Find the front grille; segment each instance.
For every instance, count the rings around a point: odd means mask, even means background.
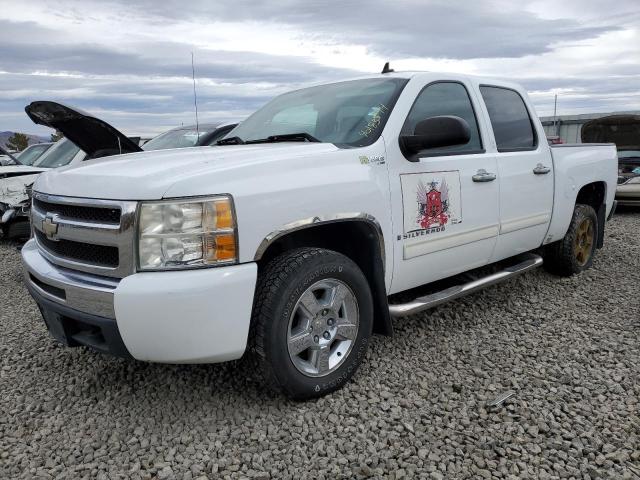
[[[67,219],[97,223],[119,225],[121,216],[121,210],[117,208],[97,207],[84,206],[76,205],[51,203],[35,198],[33,204],[35,208],[44,213],[52,213],[57,214]]]
[[[39,244],[52,254],[68,260],[105,267],[116,268],[119,264],[119,252],[117,247],[111,246],[95,245],[62,239],[58,241],[49,240],[41,231],[35,229],[35,235]]]

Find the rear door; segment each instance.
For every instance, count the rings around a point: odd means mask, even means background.
[[[480,92],[486,107],[485,111],[492,129],[494,140],[491,148],[496,159],[500,186],[500,226],[498,239],[492,261],[496,261],[537,248],[543,243],[552,214],[554,183],[554,169],[548,145],[542,132],[538,131],[533,120],[535,114],[532,108],[525,102],[523,94],[514,89],[493,85],[480,85]]]
[[[387,144],[393,204],[394,251],[395,263],[392,291],[397,292],[462,272],[488,263],[494,248],[498,231],[498,186],[495,155],[486,153],[484,148],[485,128],[478,118],[477,99],[466,79],[408,85],[403,94],[416,99],[406,114],[400,135],[412,135],[418,122],[434,116],[449,115],[461,117],[470,125],[471,140],[466,145],[424,150],[408,159],[398,147],[398,137],[389,140]]]

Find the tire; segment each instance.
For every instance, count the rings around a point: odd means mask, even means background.
[[[598,222],[595,210],[590,205],[576,204],[569,228],[564,238],[559,241],[547,246],[544,255],[544,266],[549,272],[562,276],[570,276],[581,272],[591,267],[596,248],[598,231]]]
[[[30,222],[27,220],[19,220],[4,226],[3,230],[3,234],[5,238],[10,240],[21,239],[29,238],[30,234]]]
[[[269,388],[294,400],[301,400],[323,396],[343,386],[353,375],[365,356],[373,324],[373,304],[370,288],[362,272],[352,260],[336,252],[317,248],[299,248],[273,258],[259,275],[252,317],[252,326],[254,330],[254,349],[263,377]]]

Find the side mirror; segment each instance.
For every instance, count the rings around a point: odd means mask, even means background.
[[[426,119],[417,123],[413,135],[404,135],[399,138],[401,148],[405,154],[412,155],[416,154],[423,150],[427,149],[460,145],[464,145],[470,141],[470,128],[467,122],[462,118],[455,116],[434,116]]]

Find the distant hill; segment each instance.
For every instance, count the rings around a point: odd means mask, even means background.
[[[48,142],[50,141],[50,137],[46,137],[42,136],[27,134],[29,138],[29,144]],[[9,138],[14,135],[15,132],[9,131],[0,132],[0,145],[5,146]]]

